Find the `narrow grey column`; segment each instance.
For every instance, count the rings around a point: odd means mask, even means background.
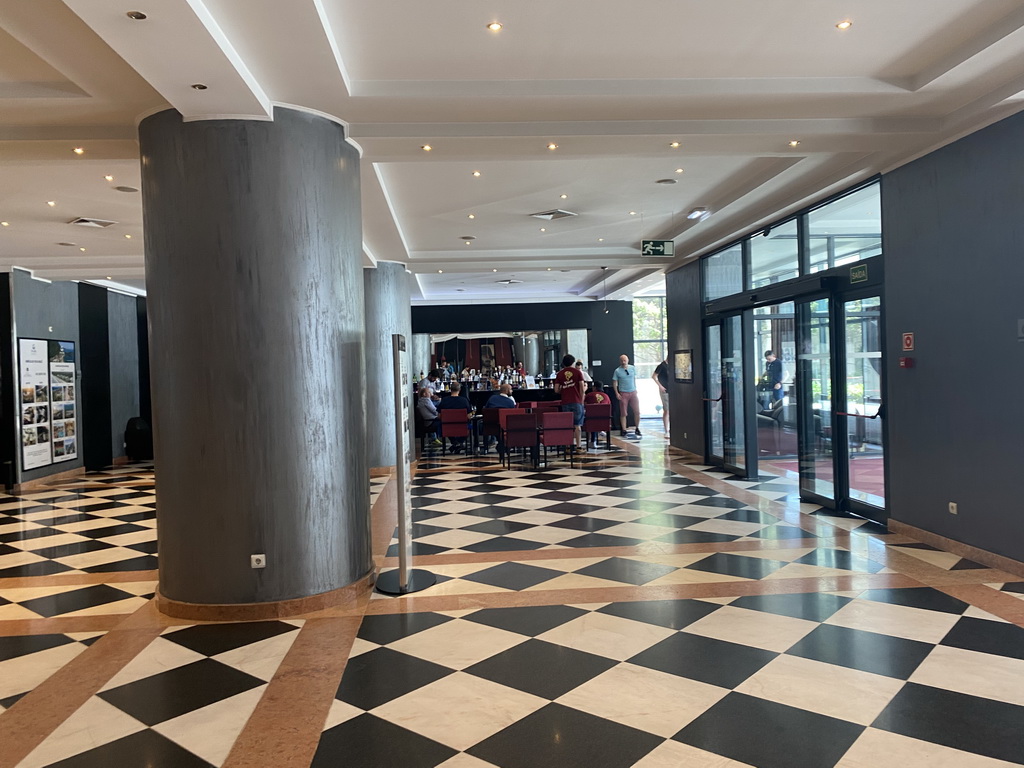
[[[317,594],[348,585],[370,572],[369,495],[365,445],[363,301],[359,158],[337,123],[295,110],[276,109],[274,122],[233,120],[184,122],[175,110],[145,118],[140,127],[157,494],[161,593],[173,600],[207,604],[275,601]],[[251,569],[252,554],[266,554],[266,568]]]
[[[365,451],[369,467],[395,466],[395,405],[392,381],[392,334],[400,333],[410,340],[411,326],[410,284],[403,264],[391,262],[379,262],[376,268],[364,269],[363,274],[366,305],[366,370],[373,373],[367,384],[367,411],[372,428],[367,430]],[[417,372],[411,372],[409,377],[414,378]]]
[[[539,336],[530,336],[525,339],[525,352],[524,359],[526,372],[531,375],[535,375],[541,371],[541,360]]]
[[[414,334],[412,337],[412,353],[411,358],[413,366],[414,375],[418,377],[421,371],[425,374],[429,372],[430,368],[430,357],[431,351],[430,338],[430,334]]]

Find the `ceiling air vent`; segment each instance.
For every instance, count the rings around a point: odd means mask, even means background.
[[[509,286],[516,284],[520,284],[524,282],[522,280],[512,279],[506,279],[504,280],[495,281],[499,284],[503,284]]]
[[[105,228],[116,224],[119,222],[93,218],[79,217],[68,222],[69,224],[87,227],[100,228]]]
[[[555,209],[547,211],[530,214],[531,217],[550,221],[575,216],[579,214],[561,209]]]

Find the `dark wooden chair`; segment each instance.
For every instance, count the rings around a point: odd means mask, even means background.
[[[516,448],[523,448],[524,456],[528,448],[535,467],[537,465],[538,453],[538,426],[536,414],[529,413],[517,414],[510,412],[507,416],[503,412],[501,416],[504,423],[503,434],[503,440],[505,447],[505,456],[510,470],[512,450]]]
[[[570,466],[574,468],[574,455],[571,449],[575,443],[575,431],[573,423],[573,414],[569,412],[549,412],[540,413],[541,421],[540,443],[544,448],[544,461],[547,465],[547,453],[548,447],[559,447],[569,456]]]
[[[447,409],[440,411],[441,423],[442,447],[442,456],[445,455],[446,446],[444,443],[444,438],[464,438],[464,451],[468,449],[469,438],[468,411],[464,409]]]
[[[586,434],[587,444],[590,445],[590,435],[598,433],[602,431],[606,432],[607,448],[611,448],[612,405],[610,403],[600,404],[585,404],[585,415],[583,429]]]

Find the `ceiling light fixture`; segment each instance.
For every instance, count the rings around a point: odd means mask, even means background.
[[[547,145],[547,149],[552,151],[557,149],[558,145],[555,143],[550,143]]]
[[[503,28],[503,24],[499,22],[495,21],[487,25],[487,29],[493,32],[498,32]]]
[[[438,274],[443,274],[443,270],[439,270],[441,269],[437,270]]]
[[[114,180],[114,176],[110,175],[105,175],[104,178],[107,182],[111,182]]]
[[[676,174],[682,174],[684,171],[684,169],[682,168],[678,168],[674,170]]]
[[[5,221],[0,221],[0,226],[4,227],[8,227],[10,226],[9,222]]]
[[[560,199],[567,199],[568,197],[568,195],[563,193],[563,194],[560,195]]]
[[[631,211],[630,210],[629,215],[633,216],[637,215],[637,212],[635,211]]]
[[[433,147],[432,146],[428,144],[423,144],[425,145],[421,145],[421,150],[428,152],[432,151]]]
[[[542,228],[544,227],[540,228],[541,233],[542,232],[546,232],[546,228]]]
[[[81,247],[78,249],[82,252],[85,252],[86,250],[86,248],[85,247]]]
[[[47,201],[47,205],[50,207],[55,207],[56,203],[56,201]]]
[[[112,276],[106,276],[107,281],[108,280],[112,280]]]
[[[492,268],[492,272],[496,273],[497,271],[497,269],[496,268]]]
[[[132,235],[130,234],[126,234],[123,236],[127,239],[132,239]]]
[[[789,140],[788,145],[795,148],[795,147],[799,146],[801,142],[798,140]]]
[[[708,209],[704,207],[696,207],[687,214],[687,218],[691,220],[702,220],[710,215]]]
[[[190,86],[193,90],[202,91],[207,90],[208,86],[202,83],[195,83]]]
[[[549,267],[548,266],[547,271],[551,271],[551,269],[553,268]]]
[[[81,147],[77,147],[72,150],[76,155],[81,155],[85,153],[85,149]]]
[[[676,141],[670,143],[669,147],[675,149],[681,147],[680,142]]]
[[[476,170],[472,172],[472,175],[475,177],[479,177],[481,176],[481,172],[477,170]]]
[[[467,218],[472,219],[476,219],[475,214],[471,214],[473,213],[469,214],[468,214]]]
[[[849,29],[852,25],[852,21],[848,20],[843,20],[835,25],[837,29],[842,30]]]
[[[603,242],[604,240],[604,238],[598,238],[598,242]]]
[[[140,11],[130,11],[126,13],[127,17],[133,20],[144,20],[148,18],[146,14]]]

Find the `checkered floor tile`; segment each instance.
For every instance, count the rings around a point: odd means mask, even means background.
[[[559,467],[540,472],[494,470],[473,472],[467,469],[417,475],[413,485],[413,554],[420,555],[560,548],[635,546],[648,542],[677,544],[728,542],[747,539],[814,539],[814,535],[672,472],[623,462],[615,464],[599,462],[577,469]],[[393,540],[387,555],[397,555],[397,540]]]
[[[907,750],[924,764],[976,766],[1018,764],[1024,755],[1024,631],[933,589],[869,590],[858,595],[819,593],[741,597],[729,601],[667,600],[582,606],[559,605],[365,617],[322,735],[313,766],[497,766],[501,768],[571,768],[726,764],[723,758],[766,768],[826,768],[837,765],[892,765],[884,760]]]
[[[47,765],[100,766],[141,765],[140,756],[144,756],[147,765],[189,768],[221,765],[295,638],[302,621],[269,621],[215,625],[202,625],[170,628],[140,653],[29,755],[18,768],[40,768]]]
[[[0,713],[11,706],[23,696],[81,653],[85,648],[104,634],[100,632],[83,632],[84,633],[49,634],[22,636],[0,636]]]
[[[157,581],[140,582],[121,582],[106,584],[45,586],[36,587],[0,588],[0,620],[33,619],[78,616],[123,614],[132,613],[152,598],[156,588]]]

